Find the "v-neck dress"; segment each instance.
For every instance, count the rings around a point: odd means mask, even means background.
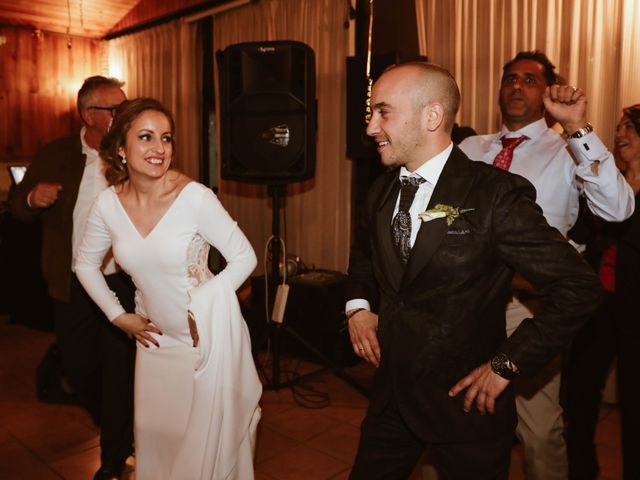
[[[198,360],[200,345],[194,347],[193,323],[190,331],[190,292],[213,277],[206,263],[210,244],[219,250],[228,264],[217,278],[223,277],[232,290],[238,289],[256,266],[256,257],[251,245],[236,223],[224,209],[213,192],[203,185],[193,182],[186,185],[151,231],[145,236],[141,235],[126,212],[113,187],[106,190],[98,196],[90,214],[75,266],[75,272],[90,296],[111,321],[124,312],[115,295],[109,289],[99,268],[110,247],[118,264],[131,276],[136,288],[136,313],[148,319],[162,331],[162,335],[152,334],[160,346],[137,346],[135,389],[136,478],[140,480],[181,478],[174,464],[189,425],[193,425],[198,412],[191,409],[194,396],[194,373]],[[237,478],[252,478],[250,445],[248,440],[242,447],[250,449],[244,455]],[[247,380],[250,389],[256,381],[255,367],[251,366]],[[241,390],[244,379],[238,378],[233,388]],[[243,334],[242,343],[250,342],[248,334]],[[224,435],[212,431],[209,435]]]

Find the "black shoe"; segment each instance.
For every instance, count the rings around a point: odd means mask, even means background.
[[[107,468],[102,467],[94,474],[93,480],[121,480],[121,474]]]

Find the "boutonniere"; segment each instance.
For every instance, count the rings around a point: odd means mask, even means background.
[[[446,218],[447,225],[450,226],[457,218],[466,213],[475,210],[474,208],[465,208],[455,207],[443,204],[437,204],[435,207],[417,215],[424,223],[439,218]]]

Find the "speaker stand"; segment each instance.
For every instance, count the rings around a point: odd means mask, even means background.
[[[266,383],[263,383],[263,388],[275,390],[290,387],[328,369],[332,371],[334,375],[343,380],[364,396],[368,397],[368,390],[361,385],[340,366],[336,362],[325,355],[284,322],[278,323],[268,318],[269,330],[269,335],[271,342],[272,371],[270,378],[258,361],[255,362],[262,377],[266,378]],[[313,371],[282,383],[280,376],[280,344],[282,332],[284,332],[300,344],[307,351],[319,360],[323,366]],[[286,185],[268,185],[268,192],[272,199],[272,240],[271,277],[267,284],[269,288],[265,294],[269,300],[269,304],[272,309],[275,298],[275,292],[280,280],[280,202],[286,191]],[[286,269],[286,259],[283,263]]]

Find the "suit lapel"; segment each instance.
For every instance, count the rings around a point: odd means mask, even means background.
[[[455,146],[440,176],[428,205],[428,210],[438,204],[443,204],[455,207],[463,206],[473,182],[473,178],[467,167],[468,158]],[[444,238],[449,227],[445,218],[439,218],[426,222],[422,222],[406,268],[401,283],[401,288],[409,284],[426,266]]]
[[[395,169],[389,176],[389,180],[382,190],[380,195],[379,200],[376,204],[377,211],[375,212],[376,226],[376,238],[379,243],[380,258],[381,266],[395,291],[398,290],[403,273],[403,266],[392,242],[391,233],[391,223],[394,210],[400,188],[397,171]]]

